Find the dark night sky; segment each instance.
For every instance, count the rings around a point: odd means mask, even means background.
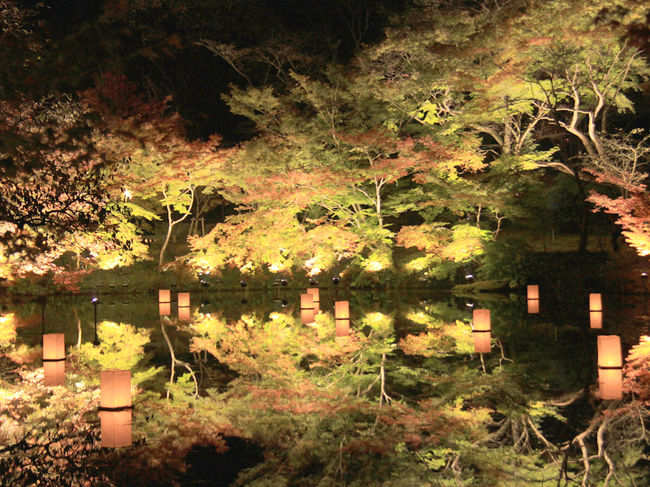
[[[76,0],[47,0],[38,10],[43,35],[52,41],[49,46],[54,49],[46,76],[52,88],[62,91],[75,91],[90,86],[98,74],[108,70],[125,73],[129,79],[139,84],[148,97],[159,98],[171,95],[178,110],[188,122],[188,135],[203,137],[215,132],[223,135],[227,144],[251,137],[253,127],[248,121],[230,114],[221,97],[230,84],[245,84],[245,79],[207,49],[195,43],[205,39],[244,48],[257,48],[273,44],[295,47],[312,65],[302,67],[315,74],[328,62],[345,63],[362,44],[371,44],[381,39],[389,16],[405,8],[409,0],[223,0],[219,1],[197,0],[156,2],[160,7],[127,11],[119,6],[135,2]],[[247,73],[254,84],[268,82],[267,67],[249,65]],[[36,6],[37,2],[22,2],[27,6]]]
[[[391,15],[405,11],[411,4],[411,0],[164,0],[155,2],[74,0],[21,1],[36,10],[41,20],[38,27],[50,41],[51,54],[43,75],[44,89],[73,92],[91,86],[99,74],[108,71],[122,72],[139,85],[149,98],[163,98],[171,94],[176,108],[187,121],[188,134],[193,137],[205,137],[215,132],[223,135],[225,143],[234,143],[251,137],[254,128],[249,121],[231,114],[221,97],[231,84],[243,85],[247,81],[226,63],[197,42],[206,40],[253,49],[271,46],[290,46],[303,55],[302,73],[318,76],[320,69],[330,62],[345,64],[362,44],[371,44],[380,40]],[[268,78],[268,67],[249,63],[245,70],[254,85],[273,82],[273,77]],[[650,34],[647,25],[631,28],[631,42],[647,51]],[[647,105],[637,105],[638,119],[648,120]],[[123,6],[148,3],[155,6],[129,10]]]

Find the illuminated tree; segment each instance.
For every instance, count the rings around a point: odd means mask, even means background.
[[[183,221],[191,214],[196,188],[200,185],[208,188],[219,184],[217,169],[232,151],[218,150],[219,136],[214,136],[205,141],[198,140],[190,141],[185,136],[181,119],[178,114],[167,114],[167,102],[146,102],[136,92],[134,85],[121,76],[106,75],[96,90],[87,91],[84,95],[86,102],[99,108],[106,129],[97,133],[96,145],[105,153],[106,157],[118,164],[116,183],[132,197],[137,198],[143,204],[129,203],[129,207],[135,216],[151,219],[157,218],[154,212],[162,208],[168,226],[158,259],[159,266],[163,266],[165,254],[174,226]]]
[[[609,2],[546,2],[543,6],[533,2],[521,2],[517,8],[486,1],[474,6],[464,5],[450,12],[447,5],[424,1],[415,10],[407,11],[387,32],[386,40],[366,50],[360,58],[367,88],[389,104],[392,116],[397,124],[417,123],[446,138],[463,137],[472,132],[480,135],[487,165],[481,181],[494,198],[479,198],[473,204],[477,215],[482,213],[496,221],[497,231],[503,218],[519,218],[526,215],[523,207],[511,197],[512,192],[527,193],[526,173],[536,169],[551,168],[573,177],[580,197],[584,202],[587,195],[583,152],[591,159],[606,157],[601,140],[615,113],[632,109],[631,93],[639,88],[641,76],[648,70],[644,59],[622,40],[626,27],[642,21],[648,10],[627,1],[620,9],[611,9]],[[582,249],[586,246],[588,206],[581,201],[579,217]]]
[[[638,254],[644,256],[650,255],[650,235],[648,228],[650,221],[650,202],[647,196],[645,181],[648,175],[646,171],[650,149],[647,145],[649,137],[638,137],[643,134],[641,130],[633,130],[629,134],[606,137],[600,137],[601,149],[605,155],[591,160],[586,170],[596,177],[597,181],[610,187],[614,187],[621,196],[615,197],[594,191],[590,194],[589,199],[597,208],[614,215],[629,245],[636,249]]]
[[[229,191],[227,198],[242,205],[243,213],[229,218],[241,230],[244,220],[259,221],[257,213],[273,215],[278,210],[288,225],[273,227],[280,233],[299,223],[308,238],[312,230],[321,227],[333,227],[329,234],[344,231],[356,234],[361,244],[355,250],[361,257],[361,267],[373,271],[392,267],[390,249],[394,233],[390,227],[399,222],[400,214],[431,198],[417,186],[429,181],[453,181],[461,173],[472,173],[483,165],[471,142],[463,144],[444,144],[429,137],[414,137],[396,130],[386,121],[382,122],[383,103],[363,92],[363,81],[333,69],[322,79],[314,79],[292,72],[287,86],[276,93],[270,87],[234,89],[228,101],[234,112],[255,120],[262,134],[247,144],[239,159],[227,168],[230,183],[241,191]],[[270,245],[269,253],[261,262],[273,267],[281,245]],[[322,257],[306,254],[304,260],[310,273],[316,268],[323,270],[323,265],[312,265]],[[245,253],[239,246],[240,260],[235,264],[242,267]],[[263,248],[268,239],[259,235]],[[228,245],[223,239],[218,243],[221,248]],[[227,228],[220,224],[214,232]],[[448,201],[453,200],[450,187]]]

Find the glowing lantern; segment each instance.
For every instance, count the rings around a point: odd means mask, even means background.
[[[301,322],[306,325],[314,323],[314,316],[315,316],[313,295],[308,293],[306,294],[301,294]]]
[[[183,321],[188,322],[186,321],[191,321],[191,308],[189,307],[179,307],[178,310],[178,317],[179,321]]]
[[[598,329],[602,328],[602,317],[603,311],[601,293],[589,293],[589,304],[590,326],[592,328]]]
[[[314,307],[314,302],[313,295],[312,295],[308,293],[306,294],[301,294],[301,309],[313,309]]]
[[[528,314],[535,314],[539,313],[540,308],[539,287],[538,285],[527,285],[527,298]]]
[[[171,303],[169,302],[165,303],[160,301],[159,306],[159,315],[162,316],[169,316],[171,313]]]
[[[313,302],[314,312],[316,314],[320,311],[319,306],[320,308],[319,288],[308,288],[307,290],[307,294],[311,294],[313,298]]]
[[[170,290],[160,289],[159,292],[159,316],[169,316],[171,313],[171,295]]]
[[[350,326],[349,303],[348,301],[335,301],[335,313],[336,333],[336,337],[342,337],[349,336],[350,332],[349,330]]]
[[[132,444],[131,424],[132,420],[131,385],[131,373],[127,370],[110,370],[101,372],[100,381],[101,395],[100,400],[101,446],[112,448],[124,447]]]
[[[307,290],[307,294],[311,294],[313,298],[313,302],[316,303],[320,302],[319,301],[319,288],[308,288]]]
[[[597,337],[598,360],[598,374],[600,397],[605,400],[622,398],[622,357],[620,337],[613,335],[601,335]]]
[[[190,307],[190,293],[188,292],[179,292],[178,295],[178,306],[181,307]]]
[[[64,334],[59,333],[55,334],[43,334],[43,357],[44,379],[44,385],[47,387],[64,385],[65,379],[65,351]]]
[[[190,298],[190,292],[178,292],[178,317],[179,321],[190,321],[191,317]]]
[[[490,309],[475,309],[473,312],[473,326],[472,330],[474,339],[475,353],[489,353],[491,350],[491,332]]]

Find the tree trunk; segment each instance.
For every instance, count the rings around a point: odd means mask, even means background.
[[[82,326],[80,318],[77,310],[75,306],[73,306],[72,309],[75,319],[77,326],[77,339],[76,348],[79,349],[81,345],[82,341]]]
[[[380,228],[383,228],[382,205],[381,200],[381,190],[383,183],[383,181],[379,183],[375,179],[376,206],[376,212],[378,219],[378,224]]]
[[[159,267],[163,267],[162,266],[164,262],[164,255],[169,242],[174,224],[174,222],[170,221],[169,220],[167,233],[159,254]]]
[[[590,211],[588,207],[587,197],[584,190],[583,182],[580,178],[577,170],[575,173],[575,178],[581,199],[580,210],[580,222],[579,226],[580,230],[580,234],[577,251],[584,254],[587,250],[589,231],[589,215]]]
[[[166,205],[168,220],[168,228],[166,236],[160,251],[159,258],[159,267],[162,267],[164,260],[164,254],[168,245],[172,232],[174,225],[181,222],[187,218],[187,216],[191,214],[191,209],[194,202],[194,187],[190,187],[188,191],[190,195],[190,203],[185,214],[180,218],[176,220],[173,219],[172,206],[169,204]],[[163,190],[163,195],[166,199],[167,195],[166,192],[167,191]]]

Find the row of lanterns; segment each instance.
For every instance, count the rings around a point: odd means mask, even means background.
[[[116,448],[130,446],[132,442],[132,417],[131,374],[130,370],[104,370],[100,376],[100,404],[99,409],[101,440],[101,447]],[[44,383],[46,387],[65,385],[65,337],[63,333],[43,334],[43,357]],[[312,323],[315,315],[319,312],[319,288],[310,288],[307,294],[301,295],[301,313],[303,320]],[[337,301],[335,305],[336,337],[349,336],[349,301]],[[190,293],[181,291],[178,295],[178,305],[179,321],[190,321]],[[159,312],[161,316],[169,316],[171,312],[171,290],[159,290]]]
[[[131,372],[127,370],[107,370],[100,373],[100,402],[99,413],[101,425],[101,446],[114,448],[132,445],[132,427]],[[622,357],[620,337],[613,335],[601,335],[597,337],[598,360],[598,380],[601,399],[622,399]],[[43,355],[44,385],[48,387],[65,385],[65,339],[62,333],[43,334]],[[489,309],[474,309],[473,313],[472,328],[475,353],[489,353],[491,349],[491,321]],[[309,288],[306,293],[300,296],[302,324],[313,324],[316,315],[320,310],[320,297],[318,288]],[[348,301],[335,301],[336,338],[350,335],[350,314]],[[589,298],[591,328],[602,328],[602,301],[600,293],[591,293]],[[190,292],[178,292],[178,305],[179,321],[190,321]],[[539,313],[539,286],[530,284],[527,290],[528,312]],[[171,312],[171,290],[159,290],[159,312],[161,316],[169,316]]]
[[[602,297],[600,293],[589,293],[589,308],[590,328],[595,329],[602,329],[603,325],[603,314]],[[540,311],[540,302],[539,285],[527,285],[527,310],[529,314],[538,314]]]
[[[313,324],[316,316],[320,311],[320,297],[318,288],[309,288],[306,293],[300,295],[300,303],[301,320],[302,324],[309,325]],[[349,301],[335,301],[335,331],[336,337],[345,337],[350,335],[350,324]]]
[[[601,399],[612,400],[622,398],[622,370],[623,364],[620,337],[615,335],[599,335],[597,339],[598,367],[598,380]],[[603,329],[603,314],[602,295],[598,293],[588,293],[590,329]],[[539,313],[539,285],[527,285],[527,301],[529,313]]]
[[[301,323],[308,325],[313,324],[316,316],[320,311],[320,297],[319,288],[309,288],[306,293],[300,295],[300,303]],[[336,337],[349,336],[350,321],[348,301],[335,301]],[[178,317],[179,321],[191,321],[190,292],[178,292],[177,299]],[[161,289],[159,292],[159,316],[171,316],[171,291],[167,289]]]
[[[598,378],[600,397],[604,400],[615,400],[622,399],[622,373],[623,363],[620,337],[616,335],[599,335],[597,339],[598,365]],[[475,353],[489,353],[491,349],[491,322],[489,309],[474,309],[473,314],[473,324],[472,328]],[[597,299],[592,300],[590,295],[590,304],[600,305],[600,294]],[[593,312],[602,314],[602,309]]]
[[[131,374],[130,370],[106,370],[101,372],[100,379],[100,405],[99,410],[101,437],[101,446],[114,448],[132,445],[132,430]],[[43,357],[44,383],[45,387],[60,386],[65,385],[65,337],[63,333],[43,334]]]
[[[178,307],[178,317],[179,321],[191,321],[190,292],[179,292],[177,295]],[[167,289],[161,289],[159,292],[159,316],[171,316],[171,291]]]

